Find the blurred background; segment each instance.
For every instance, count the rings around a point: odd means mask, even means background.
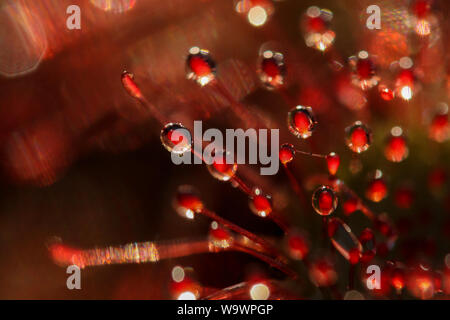
[[[397,0],[387,1],[300,1],[288,0],[271,2],[273,10],[263,25],[256,28],[244,14],[236,13],[236,2],[220,0],[5,0],[0,2],[0,186],[0,299],[170,299],[168,288],[172,266],[192,266],[199,282],[208,287],[222,288],[243,281],[256,267],[275,279],[283,276],[257,260],[240,253],[205,254],[151,264],[96,267],[82,270],[82,290],[67,290],[65,269],[54,264],[49,257],[46,245],[55,235],[68,244],[83,248],[123,244],[135,241],[187,239],[207,234],[208,220],[186,221],[177,215],[171,204],[178,185],[193,184],[199,189],[208,207],[245,228],[273,239],[281,239],[282,233],[272,222],[259,218],[250,212],[246,196],[226,183],[216,181],[202,165],[173,165],[159,138],[161,124],[123,89],[120,77],[124,69],[132,72],[143,93],[169,121],[183,122],[189,127],[193,120],[204,120],[204,127],[238,128],[239,117],[231,112],[227,102],[211,90],[186,79],[186,57],[191,46],[208,49],[217,65],[217,76],[232,95],[246,106],[270,128],[280,128],[280,143],[288,142],[305,151],[338,152],[342,160],[339,176],[363,198],[368,175],[380,168],[388,178],[388,197],[381,202],[369,205],[377,212],[388,212],[399,228],[399,239],[387,258],[414,262],[423,261],[435,268],[445,268],[445,257],[450,251],[450,197],[449,191],[450,149],[447,137],[436,141],[430,138],[429,129],[433,116],[445,109],[450,95],[450,78],[448,64],[450,2],[435,0],[432,7],[434,25],[426,40],[417,36],[411,24],[410,1]],[[411,100],[384,100],[376,89],[365,92],[351,88],[348,78],[347,58],[364,49],[375,57],[384,79],[391,79],[390,64],[406,56],[412,57],[419,88]],[[296,226],[307,233],[313,247],[322,248],[321,219],[313,211],[302,209],[282,169],[277,176],[260,177],[258,167],[242,166],[238,171],[249,184],[261,186],[273,196],[275,207]],[[306,46],[301,23],[307,8],[313,5],[333,11],[332,27],[336,35],[333,50],[323,53]],[[257,77],[257,63],[260,52],[267,47],[284,53],[287,69],[285,97],[275,90],[265,90]],[[350,170],[352,156],[344,142],[344,128],[360,119],[370,126],[374,135],[373,146],[360,157],[362,170]],[[309,143],[290,135],[286,123],[286,114],[295,104],[312,105],[319,124]],[[383,151],[385,140],[393,126],[401,126],[408,139],[409,157],[400,164],[386,161]],[[294,173],[306,183],[309,177],[326,172],[326,165],[311,158],[298,156],[293,167]],[[303,297],[320,298],[319,292],[308,282],[305,270],[298,266],[302,281],[293,290]],[[81,30],[66,29],[67,7],[74,4],[81,8]],[[382,29],[368,30],[366,8],[373,4],[380,5]],[[396,204],[395,191],[406,186],[411,191],[413,204],[402,209]],[[349,224],[358,234],[366,225],[365,219],[356,217]],[[337,259],[338,275],[347,274],[345,261]]]

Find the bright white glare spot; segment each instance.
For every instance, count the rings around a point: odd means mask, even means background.
[[[317,6],[312,6],[308,8],[306,12],[307,15],[312,18],[318,17],[321,13],[320,7],[319,9]]]
[[[185,214],[186,216],[186,218],[190,219],[194,219],[194,212],[192,210],[188,209]]]
[[[401,91],[401,95],[404,100],[410,100],[412,97],[412,90],[409,86],[405,86],[403,87],[402,87]]]
[[[394,126],[391,130],[391,133],[392,135],[397,137],[402,135],[403,132],[401,127],[397,126],[395,128]]]
[[[202,77],[199,80],[200,85],[203,86],[207,85],[210,82],[211,78],[212,77],[206,76]]]
[[[183,268],[179,266],[177,266],[172,269],[172,278],[175,282],[179,282],[183,281],[184,277],[185,277],[185,273]]]
[[[367,51],[361,51],[358,53],[358,57],[361,59],[367,59],[368,57],[369,56]]]
[[[264,58],[269,59],[273,57],[273,52],[269,50],[268,50],[264,52],[263,55]]]
[[[254,6],[256,7],[251,8],[248,13],[248,21],[254,26],[261,26],[265,24],[267,20],[268,16],[267,12],[266,11],[263,7],[259,6]]]
[[[211,224],[211,228],[214,230],[217,230],[218,228],[218,223],[215,221],[214,220]]]
[[[250,290],[250,296],[252,300],[266,300],[268,299],[270,295],[270,291],[267,285],[260,283],[253,285]]]
[[[200,53],[200,48],[195,46],[196,47],[192,47],[189,49],[189,53],[194,55]]]
[[[411,58],[407,57],[402,57],[399,61],[399,63],[400,67],[404,69],[408,69],[412,67],[413,66],[413,62]]]
[[[446,255],[445,258],[445,263],[448,269],[449,267],[450,269],[450,253]]]
[[[375,171],[375,179],[380,179],[383,175],[382,171],[378,169]]]
[[[420,264],[419,266],[422,270],[427,271],[430,269],[429,267],[423,264]]]
[[[178,296],[177,300],[196,300],[196,298],[195,294],[189,291],[187,291],[182,293]]]

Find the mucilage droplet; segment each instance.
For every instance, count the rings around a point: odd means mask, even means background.
[[[192,219],[195,217],[195,213],[201,211],[204,207],[203,203],[198,194],[198,191],[194,187],[187,185],[183,185],[178,188],[177,193],[173,202],[173,205],[178,214],[183,217],[190,219]]]
[[[249,206],[252,211],[252,212],[261,217],[267,217],[272,211],[273,210],[272,201],[271,197],[269,195],[263,194],[262,190],[258,188],[254,188],[252,192],[252,194],[249,198]]]
[[[181,155],[191,150],[192,143],[190,131],[181,124],[179,123],[169,123],[164,126],[165,127],[161,130],[160,137],[161,142],[166,149],[170,152]]]
[[[189,49],[189,54],[186,61],[187,74],[187,78],[196,81],[200,86],[204,86],[211,82],[211,81],[215,79],[215,71],[216,73],[215,62],[211,58],[208,50],[201,49],[198,47],[193,47]]]
[[[280,148],[279,155],[280,162],[284,165],[286,165],[291,162],[294,158],[295,154],[295,149],[293,145],[288,143],[284,143]]]
[[[207,165],[208,170],[212,176],[221,181],[227,181],[231,179],[235,176],[238,166],[236,163],[227,163],[226,160],[226,153],[224,153],[224,154],[220,156],[216,156],[212,163],[213,164]]]
[[[323,216],[327,216],[333,213],[336,209],[338,204],[338,200],[337,196],[335,192],[332,188],[328,186],[322,185],[313,192],[312,199],[312,205],[314,209],[319,215]]]
[[[373,60],[366,51],[360,51],[357,55],[349,58],[349,63],[351,67],[352,71],[352,83],[363,90],[367,90],[377,85],[380,78],[377,76],[375,64]]]
[[[261,81],[267,89],[275,89],[281,87],[285,82],[286,69],[283,54],[269,50],[265,50],[262,54],[260,58],[258,70],[258,74]]]
[[[300,138],[306,139],[311,136],[317,124],[312,111],[312,107],[302,106],[297,106],[288,113],[288,127],[291,133]]]
[[[331,47],[334,41],[335,37],[335,32],[331,28],[331,22],[333,17],[333,13],[327,9],[321,9],[315,6],[310,6],[307,10],[302,20],[302,27],[305,41],[306,45],[320,51],[324,51]]]
[[[357,121],[345,129],[346,135],[346,144],[352,151],[356,153],[360,153],[366,151],[370,146],[372,142],[372,134],[370,129],[360,121]]]

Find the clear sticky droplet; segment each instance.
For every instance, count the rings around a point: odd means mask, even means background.
[[[361,256],[362,248],[361,244],[357,238],[352,232],[349,226],[342,221],[341,219],[337,218],[331,218],[328,222],[327,228],[329,237],[333,245],[341,254],[344,258],[348,260],[352,264],[356,264],[359,260]]]
[[[258,74],[261,81],[267,89],[275,89],[281,87],[285,82],[286,69],[283,54],[269,50],[265,50],[262,54],[260,58],[258,69]]]
[[[212,176],[221,181],[228,181],[234,177],[236,173],[238,166],[235,162],[230,164],[226,162],[226,155],[225,152],[222,156],[216,157],[212,163],[213,164],[207,165],[208,170]]]
[[[321,9],[315,6],[310,6],[307,10],[302,19],[302,25],[303,33],[306,45],[320,51],[325,51],[330,48],[333,44],[335,39],[335,32],[331,28],[331,22],[333,17],[333,13],[327,9]]]
[[[189,54],[186,61],[187,74],[187,78],[196,81],[200,86],[204,86],[211,82],[211,81],[215,79],[215,71],[216,73],[215,62],[211,58],[208,50],[201,49],[198,47],[193,47],[189,50]]]
[[[161,131],[160,135],[160,139],[164,147],[170,152],[181,155],[185,153],[190,151],[192,143],[190,131],[181,124],[179,123],[167,123]]]
[[[360,51],[358,54],[349,58],[349,62],[352,72],[352,83],[357,86],[363,90],[367,90],[377,85],[380,78],[376,73],[376,68],[375,64],[373,60],[370,56],[368,52],[364,51]]]
[[[263,193],[261,189],[257,188],[255,188],[252,192],[252,194],[249,199],[249,206],[252,211],[252,212],[261,217],[267,217],[271,213],[273,209],[272,200],[270,196]]]
[[[312,111],[312,107],[302,106],[297,106],[288,113],[288,127],[291,133],[300,138],[305,139],[309,138],[312,134],[317,124]]]
[[[188,185],[183,185],[178,188],[177,193],[174,200],[173,205],[178,214],[183,217],[190,219],[192,219],[195,217],[195,213],[201,211],[204,206],[202,201],[197,190],[193,187]]]
[[[338,200],[337,196],[335,192],[331,187],[323,185],[318,188],[313,192],[312,199],[312,205],[315,210],[318,214],[323,216],[327,216],[333,213],[336,209],[338,204]]]
[[[355,123],[345,129],[346,133],[346,144],[352,151],[356,153],[360,153],[366,151],[370,146],[372,142],[372,134],[370,129],[360,121],[356,121]]]
[[[286,144],[281,145],[279,153],[279,158],[281,163],[285,165],[293,160],[295,155],[295,149],[293,145],[288,143],[284,143]]]

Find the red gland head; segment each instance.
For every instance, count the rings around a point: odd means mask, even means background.
[[[252,195],[249,199],[249,205],[252,212],[261,217],[266,217],[271,214],[273,209],[271,197],[268,195],[263,194],[262,190],[258,188],[255,188],[252,193]]]
[[[381,170],[377,170],[375,174],[375,177],[371,179],[371,180],[368,184],[365,194],[368,199],[374,202],[379,202],[384,199],[387,195],[387,191],[388,191],[386,183],[382,176]]]
[[[204,207],[204,205],[198,194],[197,190],[191,186],[187,185],[183,185],[178,188],[174,203],[175,210],[183,217],[190,219],[194,218],[195,213],[200,212]]]
[[[337,171],[339,167],[340,161],[340,156],[333,152],[330,152],[326,157],[327,166],[329,174],[333,176],[336,175]]]
[[[281,145],[279,153],[279,158],[281,163],[285,165],[293,160],[295,155],[295,149],[293,145],[288,143],[284,143],[286,144]]]

